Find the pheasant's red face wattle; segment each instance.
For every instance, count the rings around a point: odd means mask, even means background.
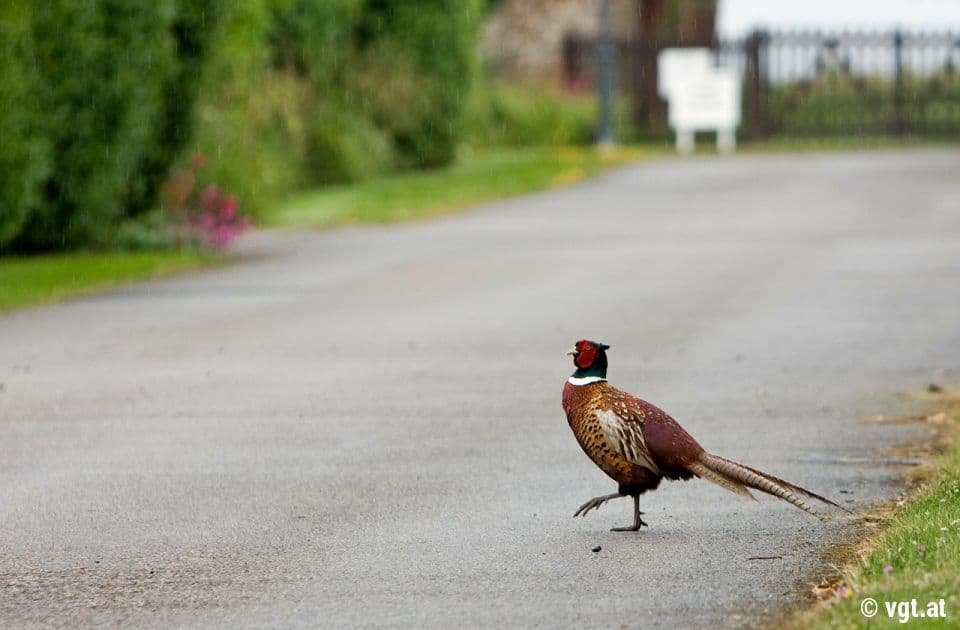
[[[597,349],[590,341],[582,340],[576,343],[577,353],[574,360],[577,367],[584,369],[589,369],[596,358]]]
[[[606,359],[605,352],[610,346],[598,342],[582,339],[575,344],[567,354],[574,355],[574,363],[578,370],[583,371],[594,369],[605,371],[607,363]]]

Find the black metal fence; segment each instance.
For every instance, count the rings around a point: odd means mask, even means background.
[[[891,33],[802,31],[798,32],[755,32],[744,40],[721,42],[716,46],[718,63],[738,68],[744,79],[744,116],[742,132],[751,138],[778,135],[811,136],[899,134],[960,137],[960,33]]]
[[[886,32],[758,31],[743,39],[717,42],[714,46],[718,64],[737,68],[743,78],[743,120],[739,133],[749,139],[778,135],[812,137],[901,134],[935,137],[960,137],[960,32]],[[663,41],[646,42],[619,42],[617,68],[619,89],[634,95],[636,129],[642,136],[657,137],[669,134],[666,124],[666,106],[656,94],[656,59],[660,50],[677,44]],[[596,40],[569,37],[563,46],[563,67],[567,85],[573,89],[590,89],[594,79]]]

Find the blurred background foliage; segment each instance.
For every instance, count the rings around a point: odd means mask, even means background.
[[[592,140],[597,112],[593,97],[498,85],[489,79],[479,59],[478,42],[483,16],[496,3],[489,0],[252,0],[240,3],[223,0],[160,0],[142,5],[119,0],[53,1],[7,0],[0,10],[0,252],[19,253],[85,248],[104,248],[170,241],[148,234],[161,221],[164,184],[200,153],[207,164],[197,185],[214,184],[236,195],[244,214],[255,217],[292,191],[363,180],[395,172],[444,166],[456,160],[461,147],[587,144]]]
[[[483,136],[477,111],[488,111],[502,128],[504,118],[517,115],[517,97],[497,108],[473,108],[472,104],[503,99],[475,95],[481,85],[476,43],[485,3],[480,0],[427,0],[415,3],[392,0],[253,0],[241,3],[218,0],[160,0],[145,4],[113,0],[7,1],[0,10],[0,251],[21,252],[112,246],[123,224],[158,210],[162,184],[196,152],[205,155],[209,164],[202,177],[237,195],[245,213],[256,215],[280,196],[301,188],[359,180],[394,171],[442,166],[453,161],[468,134]],[[500,135],[507,143],[530,137],[530,130]],[[585,136],[582,129],[551,135],[566,138]]]
[[[31,209],[37,206],[41,197],[41,186],[49,171],[50,154],[45,135],[40,132],[42,119],[32,99],[39,91],[39,76],[30,62],[34,57],[25,7],[14,3],[0,6],[0,77],[4,78],[0,84],[0,196],[0,247],[16,238],[21,232]]]
[[[474,146],[502,146],[506,147],[587,145],[595,140],[599,112],[597,99],[592,92],[563,92],[554,87],[544,86],[537,89],[517,83],[490,83],[481,78],[473,93],[467,116],[467,142]],[[627,95],[619,95],[615,104],[616,137],[623,141],[636,140],[636,133],[631,116],[631,104]]]
[[[594,3],[583,0],[161,0],[146,4],[119,0],[4,0],[0,5],[0,255],[75,249],[148,249],[179,240],[162,191],[186,171],[194,172],[196,191],[215,184],[248,217],[265,219],[295,192],[333,187],[469,161],[489,149],[584,146],[594,140],[598,115],[595,85],[597,18]],[[759,72],[745,74],[743,132],[749,137],[804,137],[921,132],[931,136],[960,130],[958,47],[952,39],[908,38],[912,53],[947,50],[943,67],[916,76],[905,66],[892,78],[850,71],[851,50],[869,44],[880,57],[894,55],[893,43],[874,36],[811,34],[799,44],[795,34],[714,43],[716,0],[612,0],[614,35],[619,47],[615,135],[621,142],[666,139],[665,108],[654,83],[636,78],[652,75],[658,47],[677,44],[718,45],[717,51],[746,63],[752,54],[790,61],[801,52],[815,71],[797,80],[775,81]],[[190,167],[199,155],[204,168]]]

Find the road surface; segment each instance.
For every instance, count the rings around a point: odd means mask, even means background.
[[[896,493],[899,473],[883,449],[924,430],[907,426],[874,427],[862,419],[905,409],[895,392],[960,380],[960,197],[957,152],[933,150],[649,161],[572,188],[495,204],[464,215],[402,226],[253,235],[245,263],[0,317],[0,626],[118,624],[141,627],[516,626],[670,627],[775,622],[821,570],[823,550],[857,530],[850,521],[822,522],[769,497],[750,503],[703,481],[668,483],[641,500],[650,527],[635,535],[607,531],[630,520],[630,501],[612,502],[583,519],[571,518],[576,506],[615,487],[579,450],[560,410],[560,387],[573,368],[563,351],[582,336],[610,343],[611,381],[667,409],[709,450],[751,464],[860,509]]]

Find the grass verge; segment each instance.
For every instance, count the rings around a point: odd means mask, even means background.
[[[927,421],[942,425],[944,450],[912,480],[918,488],[913,496],[897,509],[876,535],[867,540],[857,566],[847,567],[844,582],[837,587],[838,594],[827,606],[820,606],[798,618],[796,626],[806,628],[879,628],[908,626],[912,628],[960,627],[960,487],[960,444],[955,440],[960,419],[960,397],[943,397],[943,407],[925,417]],[[876,612],[870,619],[863,614],[860,607],[867,597],[877,602]],[[928,604],[938,605],[942,599],[946,619],[932,618]],[[916,610],[925,612],[925,618],[912,617],[909,602],[916,600]]]
[[[297,226],[323,227],[349,223],[383,223],[436,215],[474,204],[538,190],[573,184],[608,168],[641,158],[646,152],[635,148],[618,148],[603,152],[574,147],[496,150],[480,151],[452,167],[425,172],[405,174],[299,194],[264,217],[266,224]],[[76,253],[29,257],[0,258],[0,313],[27,306],[45,304],[118,285],[186,270],[217,262],[221,257],[194,251],[138,253]]]
[[[642,158],[652,152],[634,148],[617,148],[605,151],[576,147],[546,147],[542,148],[490,150],[478,151],[451,167],[430,171],[402,174],[297,194],[264,217],[266,223],[275,225],[321,227],[360,223],[385,223],[444,214],[468,206],[530,192],[573,184],[609,168]]]
[[[785,136],[744,142],[737,150],[744,153],[825,152],[834,152],[916,148],[955,148],[960,146],[955,138],[939,138],[924,136],[868,136],[859,136],[807,137]]]
[[[323,227],[362,223],[387,223],[439,215],[477,204],[541,190],[572,185],[610,168],[649,157],[674,155],[671,143],[658,143],[643,147],[629,146],[602,151],[584,147],[543,147],[476,150],[457,164],[447,168],[397,175],[297,194],[266,212],[261,223],[280,226]],[[44,304],[130,282],[156,277],[213,263],[221,258],[210,254],[177,251],[140,253],[78,253],[31,257],[0,258],[0,313],[24,306]],[[747,153],[755,152],[814,151],[919,146],[943,146],[947,143],[884,138],[843,138],[823,140],[778,139],[744,144],[738,150]],[[712,146],[702,143],[701,152],[715,152]]]
[[[216,262],[219,256],[195,251],[172,251],[168,252],[129,253],[116,252],[100,253],[76,253],[26,257],[0,258],[0,313],[25,306],[44,304],[134,281],[157,277]]]

